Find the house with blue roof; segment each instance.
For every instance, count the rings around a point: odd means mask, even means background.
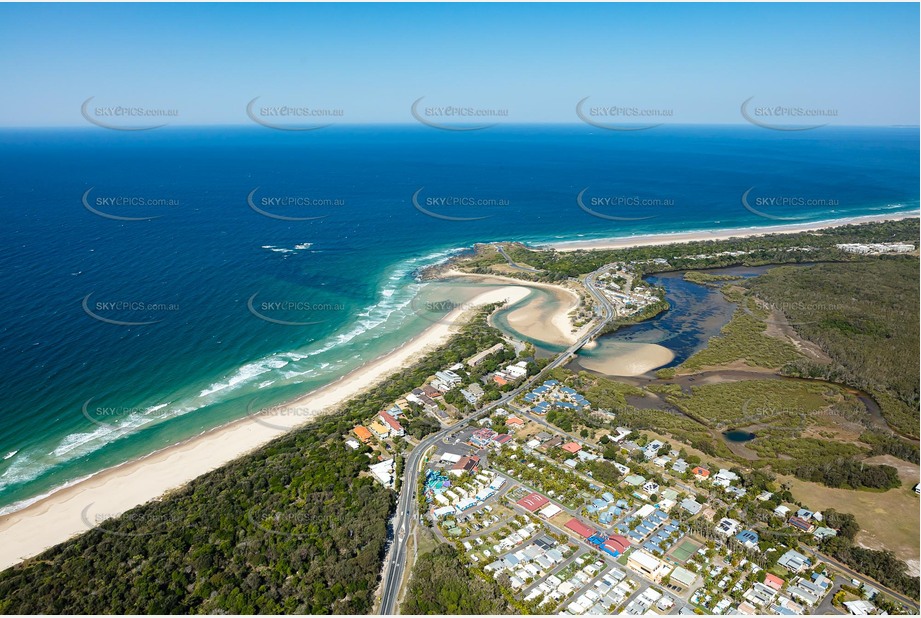
[[[555,386],[559,384],[559,381],[554,379],[548,379],[550,380],[546,380],[543,384],[546,386]]]
[[[602,497],[605,501],[606,503],[610,503],[614,501],[614,496],[609,492],[604,492],[603,494],[602,492]]]
[[[749,548],[753,548],[758,545],[759,537],[758,533],[752,530],[745,529],[738,533],[735,538],[744,545]]]

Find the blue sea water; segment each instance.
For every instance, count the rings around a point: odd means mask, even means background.
[[[394,348],[429,325],[411,302],[423,287],[415,272],[479,241],[516,240],[535,243],[694,230],[765,226],[918,210],[919,129],[824,128],[795,134],[750,127],[671,127],[633,133],[606,132],[588,127],[510,127],[463,133],[418,127],[338,127],[303,133],[254,128],[161,129],[139,133],[86,128],[0,131],[1,278],[6,301],[0,304],[0,361],[5,397],[0,412],[0,508],[10,510],[64,484],[215,427],[259,407],[281,402],[338,379],[356,366]],[[745,208],[740,197],[751,188],[748,204],[766,217]]]

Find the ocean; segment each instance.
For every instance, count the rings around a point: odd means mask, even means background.
[[[919,159],[918,128],[828,128],[792,133],[745,126],[667,127],[631,133],[605,131],[586,126],[506,127],[470,132],[441,131],[421,126],[368,127],[289,132],[256,127],[169,128],[132,133],[95,128],[0,131],[2,279],[0,362],[6,398],[0,412],[0,512],[10,512],[61,486],[327,384],[412,337],[430,324],[416,297],[430,284],[418,281],[418,270],[479,242],[506,240],[540,243],[696,230],[754,227],[913,211],[918,209]]]

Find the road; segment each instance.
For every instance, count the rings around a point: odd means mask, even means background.
[[[856,571],[837,560],[827,555],[804,546],[801,549],[807,554],[812,556],[827,564],[833,569],[838,571],[850,578],[856,579],[871,585],[879,590],[883,593],[895,599],[907,607],[917,612],[919,608],[918,602],[879,583],[865,575]]]
[[[523,272],[534,273],[539,273],[539,270],[531,267],[522,266],[512,260],[510,256],[505,251],[501,244],[496,244],[495,246],[497,250],[506,260],[509,266],[513,269],[518,270]]]
[[[407,542],[414,522],[418,517],[417,481],[421,465],[428,450],[447,435],[465,427],[479,418],[489,414],[494,409],[507,404],[520,394],[530,389],[534,383],[542,379],[543,374],[568,362],[572,355],[601,332],[613,315],[613,306],[595,287],[595,277],[603,268],[586,276],[584,284],[603,310],[598,324],[558,356],[537,375],[525,381],[522,385],[455,424],[422,440],[410,453],[405,462],[404,474],[393,523],[393,541],[384,564],[380,611],[383,616],[395,614],[407,562]]]

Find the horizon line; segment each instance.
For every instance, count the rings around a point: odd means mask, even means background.
[[[278,129],[251,122],[234,123],[192,124],[168,124],[158,127],[152,127],[142,132],[164,129],[217,128],[242,128],[271,129],[282,133],[304,125],[290,125],[290,128]],[[617,130],[594,126],[578,121],[535,121],[533,122],[519,122],[497,123],[476,131],[477,133],[503,127],[585,127],[589,129]],[[353,128],[358,127],[376,128],[397,127],[415,127],[431,129],[438,128],[412,121],[385,122],[372,121],[370,122],[335,122],[322,127],[315,128],[310,132],[339,127]],[[806,124],[795,124],[783,125],[790,127],[811,127],[812,130],[842,128],[872,128],[917,129],[921,128],[921,124],[888,123],[884,124],[827,124],[817,127]],[[647,130],[675,127],[750,127],[756,129],[766,129],[744,121],[742,122],[708,122],[662,123]],[[109,128],[87,123],[78,124],[44,125],[0,125],[0,130],[55,129],[92,129]],[[634,126],[647,126],[643,123],[622,123],[617,126],[629,127]],[[456,128],[464,128],[465,124],[457,123]],[[124,130],[120,126],[109,130]]]

